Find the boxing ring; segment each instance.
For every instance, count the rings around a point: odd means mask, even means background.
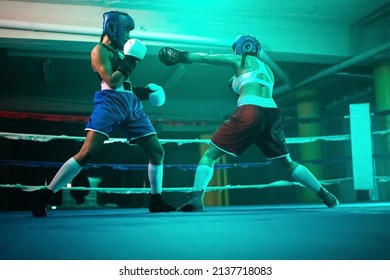
[[[390,201],[381,199],[390,179],[386,169],[378,166],[389,158],[386,154],[380,155],[373,152],[376,143],[368,145],[351,144],[351,158],[299,161],[305,164],[329,164],[351,160],[350,176],[321,179],[321,183],[327,188],[333,188],[340,201],[339,207],[329,209],[318,200],[305,203],[290,201],[286,203],[260,203],[244,204],[234,203],[234,196],[240,193],[255,194],[247,190],[263,192],[276,190],[305,189],[299,184],[289,180],[281,180],[268,183],[242,185],[226,184],[226,180],[213,181],[223,183],[209,186],[206,195],[216,193],[219,199],[206,200],[206,211],[193,213],[178,212],[150,214],[142,202],[135,207],[122,207],[98,204],[98,194],[116,194],[122,196],[147,197],[149,190],[148,186],[115,187],[102,185],[97,175],[102,169],[120,172],[146,172],[147,164],[90,163],[85,167],[86,173],[91,172],[96,175],[88,177],[89,187],[71,184],[62,189],[62,202],[52,207],[45,219],[33,218],[29,210],[0,212],[0,259],[24,260],[121,260],[269,260],[390,260]],[[373,142],[389,135],[389,130],[365,130],[352,128],[366,126],[373,116],[358,107],[358,114],[346,117],[351,123],[351,134],[309,137],[286,138],[289,146],[317,142],[349,143],[357,139],[371,138]],[[73,136],[0,132],[0,138],[9,141],[39,142],[43,145],[52,141],[82,142],[85,137]],[[8,158],[0,160],[0,167],[59,169],[63,161],[34,161]],[[228,170],[257,170],[268,167],[271,163],[265,162],[240,162],[215,164],[216,173]],[[183,202],[193,187],[189,184],[178,187],[164,186],[163,193],[167,200],[176,206]],[[11,190],[32,197],[47,184],[37,185],[0,182],[0,190]],[[208,145],[209,139],[159,139],[163,145],[175,145],[177,150],[189,145]],[[197,163],[177,164],[164,163],[165,170],[174,169],[183,172],[194,172]],[[342,188],[355,192],[365,192],[365,199],[343,199]],[[85,193],[83,203],[76,203],[73,193]],[[124,143],[126,139],[112,138],[106,144]],[[373,169],[368,168],[372,161]],[[373,156],[367,158],[367,152]],[[244,200],[250,202],[251,198]]]
[[[44,219],[34,219],[29,212],[12,212],[0,214],[1,246],[0,258],[12,260],[199,260],[388,260],[390,256],[389,247],[390,236],[388,203],[342,205],[333,209],[327,209],[316,205],[250,206],[209,207],[206,212],[190,213],[173,212],[169,213],[149,214],[145,209],[75,210],[68,211],[60,210]]]

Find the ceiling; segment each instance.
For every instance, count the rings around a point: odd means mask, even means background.
[[[167,67],[158,62],[157,52],[163,46],[173,46],[193,52],[230,53],[232,40],[239,34],[252,34],[261,41],[263,48],[262,57],[274,71],[276,79],[274,97],[282,112],[287,116],[297,116],[296,93],[306,89],[315,90],[318,94],[323,114],[347,115],[349,103],[370,102],[375,109],[375,94],[373,72],[377,66],[390,60],[390,2],[386,0],[337,0],[287,1],[283,0],[201,1],[182,1],[178,0],[142,1],[104,0],[84,1],[0,1],[0,57],[2,65],[1,73],[0,110],[46,113],[89,115],[92,109],[93,94],[99,87],[98,79],[90,68],[89,52],[100,39],[102,13],[109,10],[119,10],[127,12],[135,18],[136,27],[131,35],[144,41],[148,48],[148,54],[132,75],[132,82],[137,85],[145,85],[151,82],[163,85],[167,96],[166,104],[159,108],[145,103],[144,108],[153,120],[217,124],[235,109],[236,99],[226,85],[232,74],[229,68],[196,64]]]

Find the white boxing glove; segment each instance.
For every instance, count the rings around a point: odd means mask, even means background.
[[[133,38],[126,42],[124,46],[123,53],[126,56],[131,56],[141,60],[145,57],[147,50],[146,46],[140,40]]]
[[[165,93],[163,88],[153,83],[149,83],[146,87],[147,88],[151,91],[149,95],[149,102],[154,106],[162,106],[165,102]]]

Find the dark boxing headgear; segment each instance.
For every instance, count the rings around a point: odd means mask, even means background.
[[[117,49],[122,50],[124,46],[125,42],[125,33],[126,29],[134,30],[135,24],[133,18],[126,13],[115,11],[111,11],[103,14],[103,31],[109,38],[112,43]]]
[[[258,56],[260,52],[261,48],[260,42],[254,37],[249,35],[241,35],[237,37],[232,46],[233,51],[238,55],[242,55],[245,54]]]

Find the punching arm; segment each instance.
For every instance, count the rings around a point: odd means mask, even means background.
[[[232,54],[217,54],[195,53],[190,53],[188,57],[189,60],[193,63],[201,63],[213,65],[228,66],[237,67],[241,62],[241,56],[239,56]]]
[[[196,53],[192,53],[185,51],[178,50],[174,48],[170,47],[165,47],[159,50],[159,58],[161,62],[167,66],[171,66],[175,65],[179,63],[202,63],[214,65],[237,67],[241,64],[241,56],[236,55],[232,54],[216,54]]]

